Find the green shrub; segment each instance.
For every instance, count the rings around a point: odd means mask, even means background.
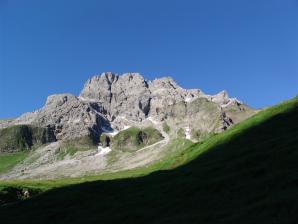
[[[107,135],[103,133],[102,133],[100,137],[99,144],[104,147],[108,147],[110,144],[111,138]]]

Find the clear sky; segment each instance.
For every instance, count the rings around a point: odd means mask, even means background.
[[[133,72],[140,72],[148,79],[171,75],[183,88],[198,88],[209,94],[214,94],[224,89],[232,96],[238,98],[253,107],[258,108],[275,104],[298,94],[298,0],[292,0],[124,0],[6,0],[0,0],[0,118],[14,117],[28,111],[32,111],[43,106],[47,96],[51,94],[68,92],[78,95],[86,79],[93,75],[106,71],[118,73]]]

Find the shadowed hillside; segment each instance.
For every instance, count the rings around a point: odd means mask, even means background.
[[[203,143],[193,145],[172,161],[171,167],[175,167],[189,160],[189,163],[172,170],[159,171],[143,177],[84,183],[50,190],[34,198],[17,203],[0,207],[1,223],[147,223],[280,223],[296,223],[298,218],[298,105],[298,97],[275,107],[270,108],[237,125],[224,133],[212,137]]]

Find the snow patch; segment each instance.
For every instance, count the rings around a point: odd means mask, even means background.
[[[104,128],[106,127],[101,127],[101,130],[105,133],[111,136],[115,136],[116,135],[121,131],[125,130],[131,127],[132,126],[127,126],[129,125],[125,126],[120,130],[119,131],[114,129],[113,130],[109,129],[111,130]]]
[[[105,133],[109,135],[114,136],[118,134],[120,132],[118,131],[117,131],[113,129],[114,130],[108,129],[104,128],[106,127],[101,127],[101,130]]]
[[[184,101],[185,99],[185,102],[189,102],[192,101],[192,97],[185,97]]]
[[[111,131],[105,128],[106,127],[101,127],[101,130],[104,132],[109,132]]]
[[[132,126],[124,126],[122,130],[121,131],[125,130],[131,127]]]
[[[189,139],[190,141],[191,137],[191,132],[189,127],[185,127],[185,135],[186,139]]]
[[[160,123],[157,121],[153,119],[155,118],[150,117],[146,118],[149,120],[154,124],[157,125]]]
[[[111,151],[110,147],[106,147],[98,146],[97,151],[99,152],[95,155],[103,155],[107,154]]]
[[[107,133],[112,136],[114,136],[118,134],[120,132],[115,130],[112,132]]]

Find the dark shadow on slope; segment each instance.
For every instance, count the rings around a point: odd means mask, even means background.
[[[205,153],[186,165],[171,171],[159,171],[145,177],[130,179],[91,182],[50,191],[38,197],[11,206],[1,207],[0,216],[3,223],[142,223],[238,223],[269,223],[295,223],[298,219],[298,112],[297,106],[290,111],[278,115],[257,126],[252,127],[229,141]]]
[[[31,197],[33,197],[41,193],[42,192],[38,189],[34,189],[26,187],[6,187],[0,190],[0,206],[7,206],[7,205],[22,201]]]

